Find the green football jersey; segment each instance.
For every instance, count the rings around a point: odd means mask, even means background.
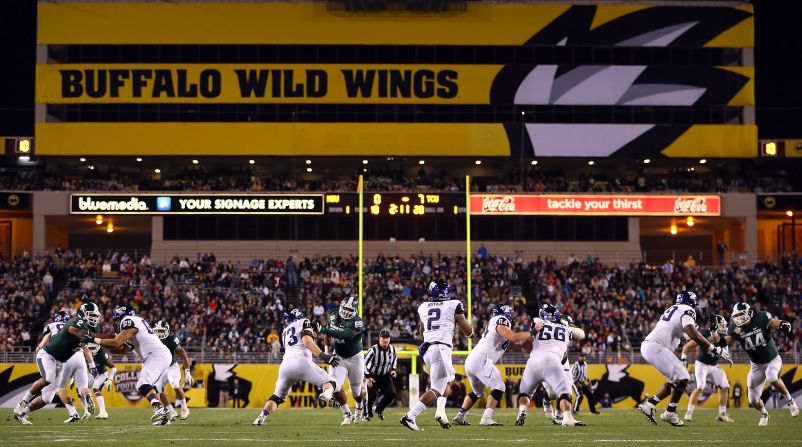
[[[101,348],[93,355],[93,360],[97,368],[99,374],[105,373],[107,369],[106,360],[107,362],[107,354],[105,350]]]
[[[748,354],[751,361],[757,364],[766,364],[778,356],[778,351],[769,329],[768,325],[772,315],[767,312],[761,311],[756,313],[749,323],[743,326],[737,326],[733,323],[729,324],[727,334],[737,340],[741,346]]]
[[[708,353],[707,351],[699,347],[698,351],[698,355],[696,360],[702,363],[713,366],[717,365],[720,358],[716,355]],[[709,329],[704,329],[700,331],[700,335],[705,338],[713,344],[713,334]]]
[[[168,348],[172,356],[172,360],[171,365],[177,363],[177,357],[176,352],[179,345],[179,341],[177,337],[171,334],[166,337],[166,338],[161,340],[164,345]]]
[[[54,336],[50,340],[43,349],[55,359],[60,362],[65,362],[76,352],[80,350],[82,346],[79,337],[70,334],[68,329],[71,327],[77,327],[78,329],[85,330],[92,332],[97,332],[97,328],[92,328],[82,319],[76,317],[69,320],[59,332]]]
[[[346,358],[352,357],[361,352],[363,348],[363,339],[364,323],[358,316],[348,320],[343,320],[336,314],[332,314],[328,316],[329,326],[321,329],[321,332],[331,337],[334,343],[335,353],[341,357]],[[351,331],[357,331],[357,334],[352,336],[350,334]]]

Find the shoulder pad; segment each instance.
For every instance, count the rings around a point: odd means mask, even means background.
[[[455,310],[455,314],[465,314],[465,310],[463,304],[460,302],[458,302],[456,307]]]
[[[307,318],[303,320],[302,329],[310,329],[310,331],[312,327],[310,322]]]
[[[511,325],[509,321],[506,317],[502,316],[499,316],[496,321],[497,326],[502,326],[511,327]]]
[[[360,330],[364,328],[364,322],[360,318],[356,318],[354,322],[354,328],[356,329],[360,329]]]
[[[122,320],[120,324],[120,328],[121,330],[131,328],[135,328],[135,324],[132,318],[126,318]]]
[[[177,337],[173,337],[173,341],[176,345],[180,345],[179,339]]]
[[[696,318],[695,312],[694,310],[689,308],[690,309],[685,310],[683,314],[689,316],[695,320]]]
[[[773,318],[772,314],[770,312],[764,311],[765,312],[761,312],[765,314],[767,319],[770,320]]]

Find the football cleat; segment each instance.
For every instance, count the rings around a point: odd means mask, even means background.
[[[654,405],[647,401],[645,401],[637,406],[638,410],[646,417],[646,419],[650,422],[655,425],[657,425],[656,416],[656,410]]]
[[[769,415],[766,411],[766,413],[761,414],[758,426],[767,426],[769,421]]]
[[[67,420],[64,420],[65,425],[66,424],[73,423],[77,422],[81,420],[78,414],[73,414],[75,415],[71,415]]]
[[[23,401],[18,402],[18,403],[13,410],[13,414],[17,416],[23,416],[24,414],[23,412],[24,408],[28,405]]]
[[[567,412],[567,414],[564,414],[561,423],[562,426],[576,426],[577,422],[574,418],[572,413],[571,412]]]
[[[716,421],[723,422],[732,423],[735,421],[729,417],[730,416],[725,413],[722,413],[717,416]]]
[[[151,417],[151,421],[154,422],[160,421],[162,419],[166,416],[169,416],[169,413],[166,407],[162,406],[160,406],[156,408],[155,407],[153,415]]]
[[[16,411],[13,415],[14,419],[18,422],[23,425],[32,425],[32,422],[27,418],[29,417],[25,414],[17,414]]]
[[[178,418],[178,414],[174,409],[168,411],[169,415],[170,416],[168,416],[171,422]]]
[[[799,414],[799,409],[795,401],[789,401],[787,405],[788,408],[792,417],[797,417]]]
[[[83,397],[82,399],[84,403],[85,407],[85,411],[89,413],[91,415],[95,413],[95,407],[94,402],[90,393],[86,393]]]
[[[377,410],[376,415],[379,419],[383,421],[385,418],[383,414],[383,412],[378,411]]]
[[[334,402],[333,393],[334,392],[333,388],[328,388],[319,395],[318,399],[326,405],[330,406],[334,406]]]
[[[524,426],[525,424],[525,420],[527,416],[527,412],[519,412],[518,416],[515,422],[516,427],[517,426]]]
[[[486,419],[482,418],[479,425],[482,426],[503,426],[503,424],[497,422],[491,419]]]
[[[552,419],[556,417],[552,408],[552,404],[549,400],[547,404],[545,400],[544,399],[543,408],[544,412],[544,416],[548,419]]]
[[[349,413],[345,415],[344,414],[343,420],[341,424],[341,426],[352,425],[350,424],[355,424],[355,418]]]
[[[157,426],[170,425],[171,423],[169,418],[169,414],[166,414],[159,420],[154,421],[152,424],[153,426]]]
[[[686,412],[683,418],[686,421],[692,421],[693,417],[693,413],[691,412]]]
[[[667,412],[662,413],[660,417],[661,420],[668,423],[673,426],[684,426],[684,422],[680,419],[676,412],[671,412],[665,411]]]
[[[440,424],[441,428],[446,429],[450,429],[451,425],[451,424],[447,416],[448,415],[443,414],[439,415],[435,414],[435,420]]]
[[[465,419],[465,414],[463,413],[459,413],[453,418],[452,423],[455,425],[470,426],[471,424],[466,420]]]
[[[418,427],[415,421],[415,420],[408,418],[406,415],[400,419],[400,423],[411,430],[416,431],[422,431],[422,429]]]
[[[108,417],[109,417],[107,412],[103,410],[102,412],[101,410],[97,416],[95,416],[95,419],[108,419]]]
[[[252,424],[252,425],[259,426],[265,425],[264,424],[268,416],[263,413],[259,413],[261,414],[256,418]]]
[[[90,413],[87,411],[85,411],[81,418],[83,420],[89,419],[91,417],[91,413]]]
[[[189,416],[190,412],[189,408],[188,408],[185,403],[184,406],[181,411],[180,416],[180,420],[187,420]]]

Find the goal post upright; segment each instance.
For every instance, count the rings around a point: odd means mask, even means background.
[[[363,223],[364,211],[363,207],[364,191],[363,175],[359,175],[357,188],[358,190],[358,289],[359,311],[360,318],[363,318],[363,286],[364,288],[363,275],[364,258],[363,249]]]

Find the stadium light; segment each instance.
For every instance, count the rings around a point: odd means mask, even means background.
[[[425,161],[423,160],[419,160],[418,164],[420,165],[424,165],[425,163]]]
[[[651,160],[647,158],[648,159],[644,159],[643,162],[644,164],[648,164],[652,161]]]
[[[101,225],[103,222],[103,216],[101,215],[97,215],[96,218],[96,223],[97,225]]]
[[[26,155],[22,155],[18,157],[19,161],[26,162],[30,161],[30,156]]]
[[[792,217],[794,216],[794,212],[792,210],[788,210],[787,212],[786,210],[786,214],[788,217]]]
[[[161,170],[157,168],[155,170],[154,168],[154,172],[157,174],[160,174],[161,172]]]
[[[106,229],[107,233],[112,233],[114,231],[114,227],[112,222],[110,221],[108,224]]]
[[[248,160],[250,161],[248,161],[250,165],[254,165],[255,164],[255,160],[251,159]]]
[[[96,168],[92,165],[91,165],[89,166],[88,167],[89,170],[93,170]]]
[[[312,171],[312,169],[313,168],[310,167],[306,168],[306,171],[309,173],[313,172]]]
[[[676,224],[672,224],[670,228],[670,233],[671,235],[675,235],[679,232],[678,231]]]
[[[589,162],[588,160],[588,165],[591,166],[595,165],[595,161],[591,160]]]
[[[703,164],[707,163],[707,160],[706,159],[702,159],[698,162],[701,164]]]
[[[138,162],[142,162],[142,158],[141,157],[137,157],[136,160]]]
[[[192,162],[193,164],[197,164],[199,163],[197,159],[193,159]]]
[[[688,216],[686,220],[686,222],[687,226],[692,227],[695,225],[695,222],[693,217],[692,216]]]
[[[370,162],[366,159],[363,159],[362,162],[363,165],[366,165]]]
[[[476,160],[475,163],[477,165],[481,165],[482,163],[482,161],[480,160]]]
[[[78,159],[80,160],[78,161],[82,162],[86,162],[86,158],[82,157]]]
[[[531,166],[532,164],[533,166],[538,164],[538,161],[536,160],[532,160],[531,162]]]
[[[309,165],[313,162],[309,159],[307,159],[306,161],[305,159],[305,164]]]

